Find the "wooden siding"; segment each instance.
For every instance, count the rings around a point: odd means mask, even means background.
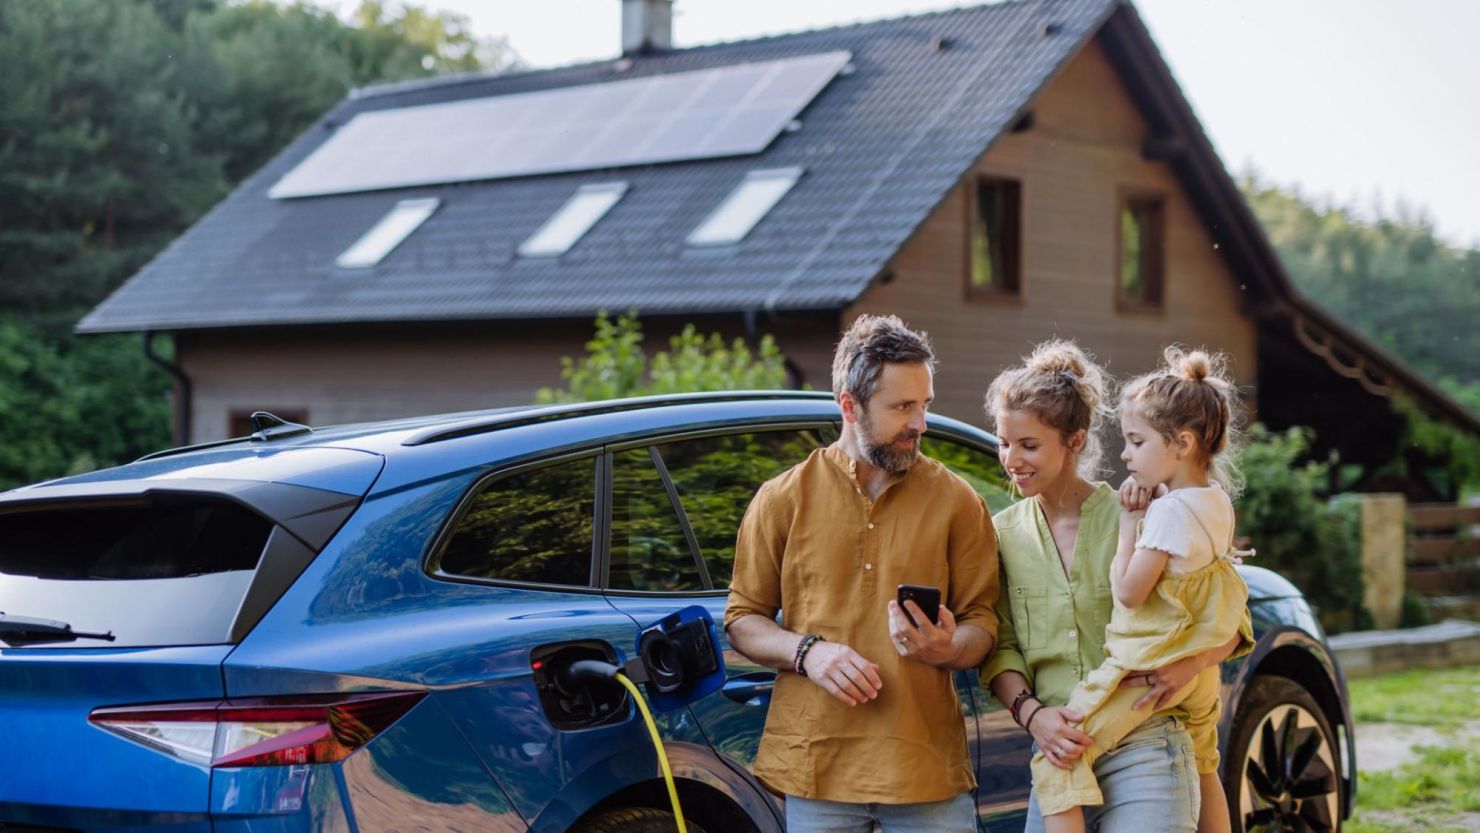
[[[339,327],[301,327],[266,330],[221,330],[182,334],[177,341],[180,364],[193,383],[192,443],[227,437],[232,414],[260,410],[306,415],[311,425],[330,425],[532,403],[539,388],[561,386],[561,357],[582,355],[592,332],[589,321]],[[835,316],[758,323],[759,332],[778,332],[778,343],[814,388],[827,389],[832,346],[836,336]],[[644,322],[648,354],[667,348],[668,339],[682,324],[658,319]],[[697,320],[700,332],[718,331],[733,339],[743,332],[742,325],[733,320]]]
[[[980,424],[982,396],[991,379],[1042,340],[1053,336],[1072,337],[1097,356],[1113,374],[1122,378],[1154,367],[1163,345],[1173,342],[1213,347],[1227,353],[1238,382],[1252,390],[1256,368],[1256,323],[1242,313],[1239,281],[1213,246],[1190,202],[1165,164],[1144,160],[1140,151],[1148,129],[1097,43],[1091,42],[1035,101],[1032,128],[1004,135],[907,243],[893,261],[890,278],[875,285],[845,312],[844,321],[864,313],[893,313],[931,334],[939,355],[936,411]],[[1013,178],[1022,182],[1023,206],[1022,286],[1018,297],[966,297],[968,190],[979,175]],[[1116,304],[1118,205],[1122,193],[1158,193],[1165,196],[1165,297],[1160,311],[1120,311]]]

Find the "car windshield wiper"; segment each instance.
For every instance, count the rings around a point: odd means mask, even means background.
[[[74,631],[70,624],[58,621],[9,615],[0,610],[0,640],[12,646],[41,643],[68,642],[80,639],[95,639],[113,642],[117,638],[110,632],[100,634]]]

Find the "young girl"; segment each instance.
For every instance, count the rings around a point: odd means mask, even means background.
[[[1095,740],[1070,770],[1060,769],[1036,754],[1032,763],[1036,795],[1049,832],[1084,830],[1081,806],[1100,804],[1102,794],[1091,768],[1095,758],[1113,748],[1150,715],[1131,708],[1139,693],[1120,684],[1135,669],[1158,667],[1223,646],[1237,634],[1247,605],[1247,587],[1234,569],[1232,492],[1237,478],[1227,452],[1237,404],[1235,386],[1224,376],[1221,357],[1168,347],[1163,368],[1132,380],[1122,392],[1120,415],[1126,445],[1121,456],[1132,476],[1122,485],[1119,544],[1111,569],[1115,606],[1106,635],[1106,660],[1075,689],[1067,705],[1086,716],[1080,728]],[[1218,776],[1217,723],[1220,709],[1218,669],[1208,666],[1175,696],[1188,716],[1202,796],[1201,828],[1228,827],[1227,808]]]

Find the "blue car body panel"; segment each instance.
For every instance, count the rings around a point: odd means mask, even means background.
[[[88,716],[97,706],[173,700],[216,700],[222,696],[220,665],[229,645],[138,649],[54,649],[0,648],[0,697],[6,719],[0,720],[0,750],[5,750],[4,774],[0,776],[0,821],[16,824],[51,825],[98,830],[210,830],[208,810],[210,768],[169,757],[119,737],[88,722]]]

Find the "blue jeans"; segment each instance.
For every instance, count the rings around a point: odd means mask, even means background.
[[[1093,768],[1105,801],[1102,806],[1084,806],[1085,829],[1093,833],[1151,833],[1156,830],[1171,833],[1192,833],[1196,830],[1200,803],[1200,787],[1191,737],[1180,723],[1173,717],[1160,717],[1149,721],[1124,738],[1115,750],[1097,760]],[[1043,833],[1044,827],[1035,796],[1030,795],[1025,833]]]
[[[975,800],[972,793],[968,792],[951,799],[937,802],[902,804],[836,802],[786,796],[785,807],[787,833],[872,833],[876,822],[885,833],[977,833]]]

